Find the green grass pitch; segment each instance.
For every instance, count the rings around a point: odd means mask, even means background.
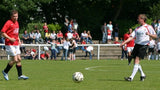
[[[133,65],[128,66],[126,60],[121,61],[121,60],[92,60],[86,60],[66,61],[53,61],[33,60],[23,60],[22,63],[23,67],[22,65],[24,75],[28,76],[30,78],[27,80],[18,80],[17,76],[17,72],[15,66],[13,67],[9,73],[9,81],[5,81],[1,72],[0,77],[0,90],[158,90],[160,87],[160,61],[154,61],[142,60],[141,63],[143,70],[147,77],[146,78],[144,82],[140,82],[140,76],[139,71],[136,75],[133,81],[132,82],[128,82],[124,80],[124,77],[130,76],[131,72],[132,74]],[[84,77],[84,81],[80,83],[74,83],[72,80],[72,75],[74,72],[78,72],[78,71],[83,73]],[[0,71],[2,71],[5,67],[8,61],[6,60],[1,60],[0,63]]]

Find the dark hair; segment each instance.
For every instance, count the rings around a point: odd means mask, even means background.
[[[10,15],[11,17],[13,14],[17,14],[19,12],[16,10],[11,10]]]

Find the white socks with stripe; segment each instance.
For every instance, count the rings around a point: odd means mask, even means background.
[[[140,64],[135,64],[131,75],[130,77],[133,81],[133,79],[137,72],[139,70],[141,74],[141,76],[145,76],[145,75]]]

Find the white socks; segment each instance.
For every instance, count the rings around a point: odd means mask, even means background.
[[[150,60],[151,56],[152,55],[148,55],[148,60]]]
[[[141,76],[145,76],[145,75],[140,64],[139,65],[139,70],[141,74]]]
[[[133,81],[133,79],[137,72],[139,70],[141,74],[141,76],[145,76],[145,75],[142,69],[141,65],[137,64],[135,64],[131,75],[130,77]]]

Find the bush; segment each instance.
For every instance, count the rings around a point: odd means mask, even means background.
[[[56,31],[56,32],[61,29],[61,26],[58,24],[49,24],[47,25],[49,30],[52,32],[52,31]]]

